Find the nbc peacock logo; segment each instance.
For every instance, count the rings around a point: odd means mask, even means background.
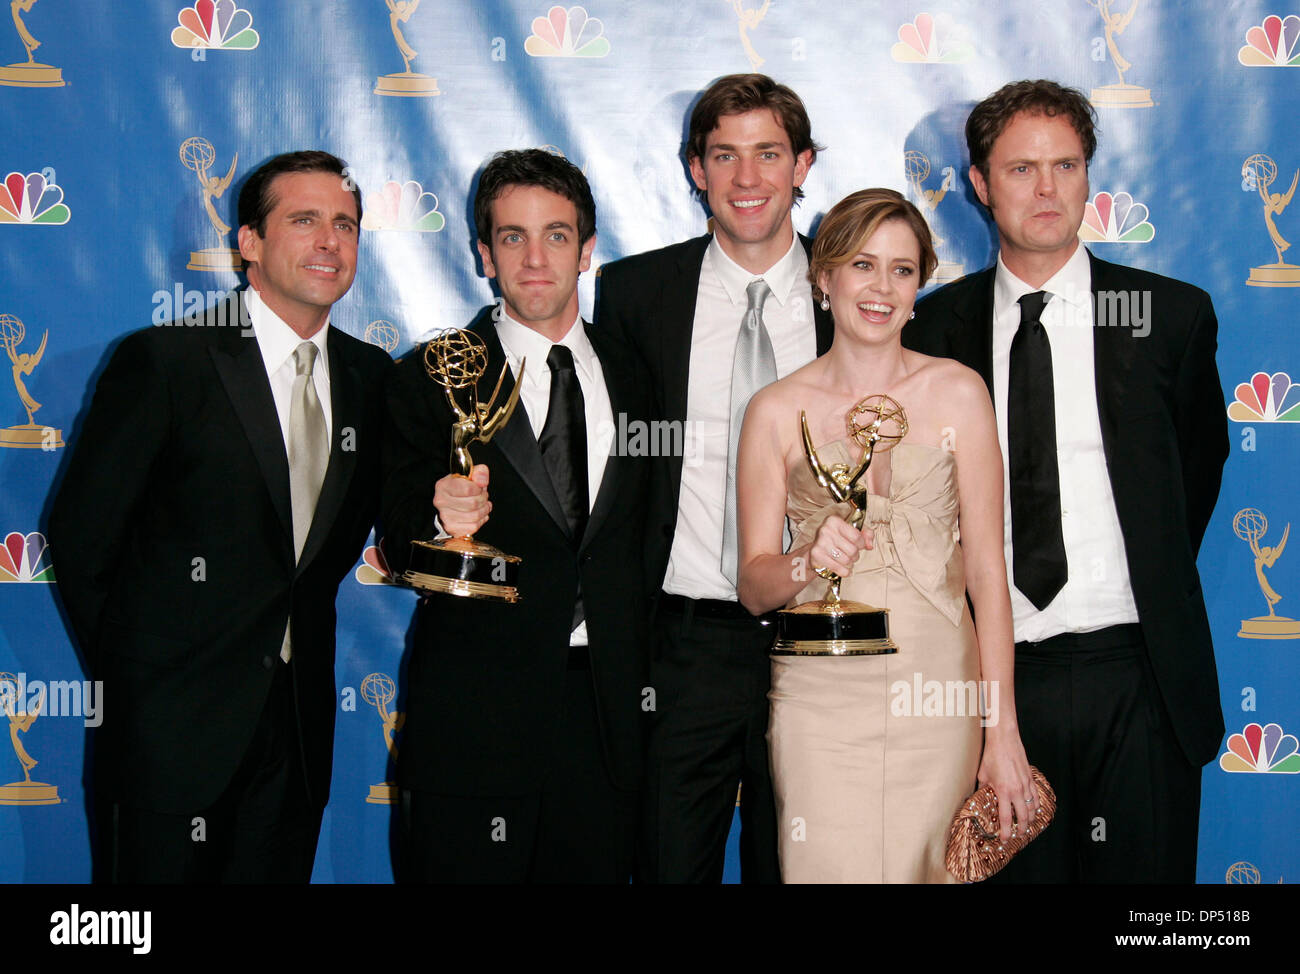
[[[1250,27],[1246,33],[1246,43],[1238,51],[1238,63],[1248,67],[1287,67],[1300,66],[1300,17],[1293,14],[1284,19],[1276,15],[1268,15],[1261,24]]]
[[[249,11],[238,7],[233,0],[197,0],[192,6],[181,9],[178,14],[179,25],[171,32],[171,43],[178,48],[201,50],[250,51],[260,44],[260,34],[252,27],[253,19]]]
[[[11,224],[41,226],[55,226],[67,224],[70,218],[70,209],[63,201],[63,190],[57,183],[54,168],[47,166],[40,171],[25,174],[11,171],[0,185],[0,224]]]
[[[898,30],[899,41],[891,47],[891,56],[896,61],[906,63],[958,63],[967,61],[973,56],[974,49],[964,38],[965,30],[945,19],[938,21],[930,13],[919,13],[912,22],[902,24]]]
[[[6,536],[0,551],[0,583],[51,583],[55,582],[54,569],[49,557],[49,548],[45,536],[39,532],[22,533],[14,530]]]
[[[1288,373],[1279,371],[1271,375],[1261,371],[1254,374],[1249,382],[1238,384],[1235,390],[1235,398],[1228,408],[1228,417],[1235,422],[1248,423],[1300,423],[1300,386],[1293,384]]]
[[[1113,194],[1103,191],[1096,194],[1087,204],[1078,235],[1080,239],[1087,242],[1110,243],[1148,243],[1155,237],[1155,228],[1148,218],[1149,212],[1146,205],[1133,200],[1131,194],[1124,192]]]
[[[1296,774],[1300,772],[1300,743],[1294,735],[1285,733],[1279,724],[1270,723],[1263,727],[1256,723],[1250,723],[1239,733],[1234,733],[1229,737],[1225,753],[1220,757],[1219,765],[1222,770],[1229,773],[1251,773]]]
[[[584,7],[576,5],[568,8],[557,5],[550,7],[545,17],[536,17],[531,24],[532,34],[524,41],[525,52],[534,57],[574,58],[603,58],[609,54],[611,46],[605,35],[602,20],[590,16]]]
[[[419,182],[410,179],[401,184],[390,179],[381,190],[366,197],[361,227],[368,230],[399,230],[421,232],[439,232],[445,227],[445,218],[438,210],[438,200],[435,194],[423,190]]]
[[[363,585],[382,585],[391,586],[395,584],[381,546],[382,538],[378,544],[367,546],[363,553],[361,561],[354,572],[354,576],[357,582]]]

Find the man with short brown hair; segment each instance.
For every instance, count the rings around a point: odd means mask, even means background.
[[[650,741],[637,875],[648,882],[719,882],[739,783],[742,827],[740,846],[743,882],[779,882],[775,817],[766,743],[772,619],[752,617],[736,600],[735,449],[745,405],[759,387],[799,368],[831,346],[831,316],[813,305],[807,274],[809,241],[794,232],[791,212],[818,151],[799,95],[762,74],[721,77],[702,95],[692,111],[685,153],[695,188],[713,216],[713,234],[606,265],[602,271],[597,325],[634,349],[656,392],[655,418],[677,432],[678,451],[662,460],[653,489],[646,572],[664,583],[656,606],[652,683],[656,696]]]
[[[1195,873],[1201,766],[1215,756],[1224,731],[1212,645],[1195,558],[1218,495],[1228,445],[1225,413],[1215,358],[1217,323],[1208,294],[1186,283],[1099,260],[1080,245],[1077,235],[1089,197],[1088,165],[1096,145],[1092,108],[1081,93],[1050,81],[1022,81],[1007,85],[976,106],[966,123],[971,183],[997,225],[1000,248],[995,266],[945,287],[918,304],[903,341],[919,351],[956,359],[982,373],[991,390],[1006,467],[1006,550],[1016,643],[1015,702],[1025,752],[1057,791],[1057,819],[998,876],[1008,882],[1193,882]]]

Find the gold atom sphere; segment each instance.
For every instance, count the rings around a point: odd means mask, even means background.
[[[487,365],[487,349],[481,338],[472,332],[456,329],[451,329],[429,341],[424,351],[424,364],[429,375],[440,384],[447,388],[464,388],[473,384],[485,373]]]
[[[857,443],[865,448],[872,443],[876,452],[886,451],[897,445],[908,433],[908,424],[903,407],[895,400],[887,395],[876,394],[862,398],[849,412],[847,418],[848,432]]]

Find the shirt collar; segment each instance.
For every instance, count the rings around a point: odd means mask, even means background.
[[[707,253],[719,281],[733,304],[743,308],[748,304],[747,287],[754,280],[763,279],[768,285],[776,301],[783,307],[789,299],[796,282],[806,278],[808,268],[807,257],[798,234],[794,232],[790,249],[770,268],[761,274],[754,274],[740,266],[726,254],[715,235],[710,243]]]
[[[547,358],[554,343],[567,347],[573,355],[576,367],[587,380],[593,378],[596,355],[579,315],[559,342],[553,342],[544,335],[512,318],[505,309],[504,299],[499,299],[493,315],[498,335],[513,371],[518,375],[518,364],[521,359],[528,358],[543,369],[547,368]],[[529,368],[528,372],[535,376],[534,368]]]
[[[295,350],[304,340],[267,306],[255,289],[250,286],[243,291],[243,298],[268,374],[273,374],[285,365],[286,360],[292,360]],[[326,323],[309,340],[317,346],[318,353],[315,367],[322,368],[328,378],[327,336],[329,328],[328,317]]]
[[[1008,269],[999,252],[995,280],[995,307],[1000,310],[1014,305],[1023,295],[1041,290],[1053,295],[1053,301],[1059,301],[1077,310],[1090,309],[1092,301],[1090,260],[1087,249],[1080,243],[1067,261],[1051,278],[1038,288],[1030,286]]]

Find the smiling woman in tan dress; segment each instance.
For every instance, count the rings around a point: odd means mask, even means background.
[[[833,309],[836,336],[829,353],[755,395],[747,412],[739,453],[740,599],[754,614],[822,598],[828,584],[813,572],[825,567],[842,576],[841,597],[887,608],[897,654],[868,656],[773,656],[769,739],[777,806],[782,875],[786,882],[953,882],[943,863],[948,825],[960,802],[979,784],[992,783],[998,792],[1004,837],[1009,835],[1012,812],[1020,822],[1033,814],[1030,772],[1015,720],[1011,615],[1003,551],[1002,464],[989,394],[978,374],[952,361],[904,350],[899,335],[936,260],[926,224],[914,207],[891,189],[856,192],[832,208],[821,224],[809,265],[815,294]],[[862,449],[847,433],[846,417],[860,399],[885,394],[903,406],[910,429],[902,442],[870,463],[864,529],[850,527],[848,503],[836,503],[814,479],[803,451],[798,417],[803,410],[822,464],[857,463]],[[980,680],[990,683],[988,721],[982,721],[969,689]],[[782,554],[782,524],[788,515],[795,533],[792,548]]]

